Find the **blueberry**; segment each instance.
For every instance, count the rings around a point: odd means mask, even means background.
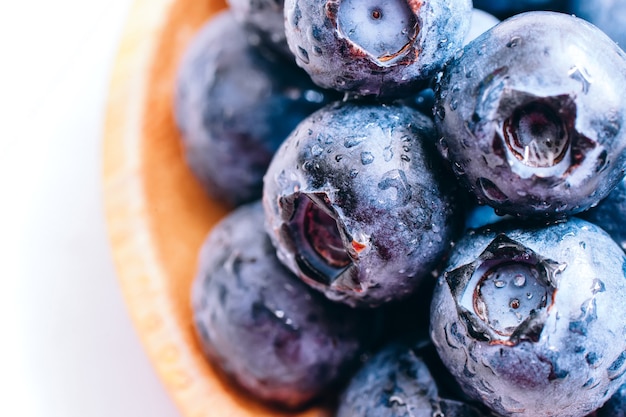
[[[416,292],[447,250],[458,229],[454,182],[434,149],[435,130],[431,119],[412,109],[398,104],[381,105],[364,101],[345,101],[324,107],[303,121],[282,145],[273,159],[265,176],[263,197],[269,233],[276,247],[280,260],[310,285],[326,294],[329,298],[353,305],[376,306],[389,301],[405,298]]]
[[[626,2],[619,0],[594,0],[593,2],[581,0],[571,0],[571,11],[579,17],[587,20],[598,27],[603,31],[623,48],[626,48],[626,32],[624,29],[626,26]]]
[[[228,4],[238,22],[246,26],[250,34],[250,41],[257,46],[265,46],[281,54],[293,60],[293,56],[288,46],[285,35],[284,16],[284,0],[227,0]]]
[[[395,416],[401,416],[432,415],[434,411],[433,406],[437,399],[437,388],[435,382],[426,365],[421,358],[417,356],[413,350],[401,344],[392,344],[387,346],[371,358],[351,380],[340,400],[336,417]]]
[[[626,384],[623,384],[617,391],[599,410],[597,410],[593,417],[626,417]]]
[[[420,351],[420,347],[415,347],[396,342],[388,344],[367,361],[363,367],[357,372],[341,395],[336,417],[372,417],[376,416],[397,417],[430,417],[435,416],[458,417],[478,417],[486,415],[473,406],[454,399],[441,398],[436,381]]]
[[[208,359],[232,380],[259,399],[290,408],[299,407],[329,391],[333,393],[339,383],[359,361],[359,357],[372,342],[377,334],[377,319],[373,312],[355,310],[343,305],[332,303],[294,277],[276,258],[274,249],[264,230],[263,223],[264,215],[262,205],[258,202],[241,206],[220,222],[209,234],[201,250],[198,271],[193,283],[192,296],[194,322],[201,345]]]
[[[626,315],[626,256],[602,229],[581,219],[573,218],[567,221],[546,225],[505,223],[471,232],[456,243],[449,262],[435,289],[431,311],[431,337],[442,360],[469,396],[483,402],[502,416],[562,417],[581,417],[600,407],[626,380],[626,327],[623,320]]]
[[[472,7],[470,0],[423,1],[393,0],[388,1],[372,0],[285,0],[285,29],[289,47],[296,57],[296,62],[308,72],[316,83],[323,87],[363,96],[396,97],[412,95],[424,88],[426,83],[461,45],[468,30]]]
[[[579,216],[601,227],[626,251],[626,229],[624,226],[624,219],[626,216],[626,178],[624,178],[607,197],[600,202],[597,206],[588,210]]]
[[[465,45],[498,23],[499,23],[499,20],[493,16],[487,13],[477,9],[473,9],[471,16],[471,23],[469,31],[464,40],[464,45]],[[409,96],[405,102],[408,105],[429,116],[433,116],[434,102],[435,102],[434,91],[432,88],[428,87],[420,91],[415,95]]]
[[[491,14],[477,8],[473,8],[471,16],[471,22],[469,30],[464,40],[463,45],[466,45],[479,36],[499,23],[501,23],[499,19]]]
[[[481,201],[494,207],[500,212],[521,216],[546,216],[563,217],[585,210],[606,196],[620,181],[626,168],[626,130],[622,128],[625,121],[626,95],[617,93],[626,85],[626,55],[601,31],[587,22],[572,16],[553,12],[527,12],[502,22],[473,41],[444,69],[436,89],[435,121],[441,136],[440,150],[449,160],[460,179]]]
[[[336,97],[313,84],[305,73],[295,65],[271,55],[260,55],[259,50],[247,44],[247,35],[243,28],[235,22],[231,12],[222,12],[207,23],[192,40],[180,65],[176,85],[175,110],[177,123],[181,132],[186,159],[191,169],[211,196],[233,206],[261,198],[263,176],[274,152],[299,121]]]
[[[473,3],[474,7],[483,10],[496,16],[501,19],[513,16],[522,12],[537,10],[546,10],[562,12],[570,12],[570,0],[518,0],[514,1],[508,0],[474,0]]]

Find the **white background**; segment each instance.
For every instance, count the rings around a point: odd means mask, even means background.
[[[178,413],[150,365],[131,324],[117,281],[105,229],[101,184],[102,129],[110,73],[131,0],[0,0],[0,417],[177,417]]]

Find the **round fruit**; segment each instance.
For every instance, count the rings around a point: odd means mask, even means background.
[[[301,120],[336,97],[313,84],[307,74],[292,63],[271,54],[264,53],[248,43],[248,33],[235,20],[231,11],[224,11],[207,22],[190,43],[180,64],[176,83],[175,108],[176,121],[181,133],[187,163],[210,196],[234,206],[261,198],[262,178],[276,149]]]
[[[548,216],[563,217],[585,210],[607,195],[621,179],[626,169],[626,95],[618,93],[626,84],[626,55],[601,31],[587,22],[572,16],[553,12],[530,12],[515,16],[499,24],[470,43],[446,68],[436,88],[435,121],[441,136],[440,151],[448,158],[464,184],[476,194],[480,201],[494,207],[500,212],[521,216]]]
[[[470,397],[483,402],[500,415],[526,417],[581,417],[600,407],[626,380],[626,328],[623,320],[626,315],[626,255],[601,228],[582,220],[573,218],[568,221],[542,227],[528,225],[522,229],[504,223],[469,233],[456,243],[448,265],[435,290],[431,311],[431,336],[443,362]]]
[[[194,322],[202,348],[210,361],[230,378],[257,398],[287,407],[299,407],[334,388],[338,382],[349,374],[349,370],[358,363],[359,356],[377,335],[373,312],[355,310],[343,305],[333,303],[308,287],[289,272],[276,258],[274,248],[264,232],[263,221],[264,215],[262,206],[259,202],[241,206],[230,214],[213,228],[201,249],[198,272],[193,284],[192,295]]]
[[[280,147],[265,175],[263,196],[269,233],[276,247],[280,259],[301,278],[333,299],[353,305],[376,306],[389,301],[405,298],[414,293],[447,252],[461,222],[457,209],[454,178],[448,173],[434,148],[435,133],[432,120],[408,106],[379,104],[360,101],[348,101],[326,106],[303,121]]]
[[[417,93],[428,81],[461,46],[469,28],[472,6],[469,0],[435,1],[379,0],[285,0],[285,30],[289,47],[296,57],[296,62],[309,73],[315,83],[323,87],[363,96],[394,97],[406,96]]]

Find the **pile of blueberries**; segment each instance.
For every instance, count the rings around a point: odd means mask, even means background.
[[[617,417],[626,415],[626,232],[621,219],[626,213],[626,55],[618,45],[625,37],[626,4],[614,1],[540,0],[511,1],[465,0],[283,0],[230,0],[230,7],[207,22],[188,47],[177,77],[175,109],[187,163],[211,197],[234,209],[209,234],[201,250],[192,292],[194,323],[200,345],[215,369],[242,391],[269,406],[295,411],[322,403],[338,417],[432,416]]]

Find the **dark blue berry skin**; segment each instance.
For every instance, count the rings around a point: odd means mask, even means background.
[[[238,22],[244,25],[251,34],[249,38],[255,46],[266,47],[287,57],[293,61],[293,55],[289,49],[285,36],[284,15],[284,0],[228,0],[227,2],[233,14]]]
[[[373,342],[378,332],[375,312],[355,310],[343,305],[332,303],[294,277],[276,258],[274,249],[265,232],[263,225],[264,214],[262,206],[259,202],[241,206],[220,222],[209,234],[200,252],[198,272],[193,284],[192,297],[195,328],[201,345],[207,357],[220,371],[257,398],[286,408],[297,408],[326,393],[333,392],[359,362],[359,357]]]
[[[626,168],[626,94],[615,94],[626,85],[626,55],[599,29],[576,17],[554,12],[527,12],[505,20],[470,43],[445,69],[435,91],[435,121],[441,136],[440,149],[466,187],[476,194],[480,202],[493,206],[499,212],[525,217],[565,217],[588,209],[606,196],[620,181]]]
[[[300,124],[278,150],[265,177],[263,198],[266,214],[268,231],[276,247],[279,258],[303,280],[332,299],[354,305],[374,307],[386,302],[403,299],[416,292],[423,281],[432,278],[430,274],[446,252],[459,229],[455,182],[434,149],[435,130],[431,120],[415,110],[398,104],[383,105],[364,101],[347,101],[332,104],[311,115]]]
[[[485,11],[494,15],[501,19],[504,19],[523,12],[541,10],[563,12],[569,12],[571,8],[569,4],[571,0],[473,0],[474,7]]]
[[[610,194],[595,207],[579,215],[581,217],[603,228],[618,244],[622,249],[626,251],[626,228],[623,221],[626,217],[626,177],[613,190]]]
[[[488,415],[476,408],[460,401],[441,397],[437,384],[425,358],[421,356],[420,349],[403,343],[393,342],[388,344],[368,360],[365,364],[352,378],[349,384],[341,395],[336,417],[430,417],[434,416],[459,417],[479,417]]]
[[[246,31],[235,21],[231,12],[225,11],[208,21],[191,42],[180,64],[176,83],[175,112],[177,124],[180,129],[187,162],[210,196],[233,206],[259,199],[261,195],[262,177],[275,151],[299,121],[337,96],[316,87],[300,68],[271,54],[262,55],[260,50],[248,44]]]
[[[596,0],[592,1],[576,0],[570,0],[572,4],[571,7],[571,12],[577,16],[590,22],[602,30],[617,43],[622,49],[626,47],[626,32],[624,29],[626,26],[626,2],[619,0]]]
[[[472,8],[470,0],[434,1],[382,0],[285,0],[285,27],[288,45],[296,58],[296,62],[310,74],[314,82],[325,88],[330,88],[360,96],[395,97],[405,97],[417,93],[462,44],[468,30]]]
[[[490,14],[474,8],[471,15],[471,22],[469,31],[466,36],[463,44],[465,45],[478,36],[497,24],[499,20]],[[407,98],[405,102],[406,104],[431,117],[435,114],[433,112],[435,100],[434,90],[429,87],[421,91],[415,95]]]
[[[435,289],[431,311],[431,337],[443,362],[470,397],[482,401],[495,412],[504,416],[553,417],[582,417],[594,411],[607,401],[626,380],[626,328],[623,320],[626,315],[626,255],[603,230],[589,222],[574,217],[569,220],[544,226],[528,223],[522,228],[519,222],[502,222],[491,227],[469,232],[456,243],[449,262]]]
[[[589,417],[626,417],[626,384],[623,384],[617,391],[602,407]]]

